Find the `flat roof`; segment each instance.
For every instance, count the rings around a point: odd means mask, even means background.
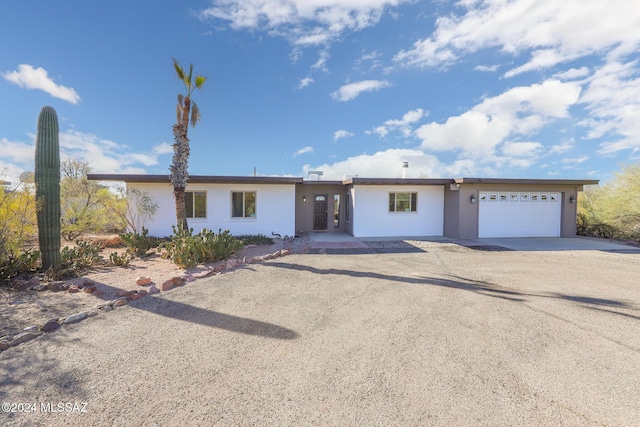
[[[457,178],[453,181],[458,184],[509,184],[550,185],[597,185],[600,180],[583,180],[561,179],[513,179],[491,178],[470,178],[467,177],[463,178]]]
[[[277,177],[255,176],[218,176],[188,175],[188,183],[222,183],[239,184],[243,183],[258,184],[295,184],[300,183],[304,180],[299,177]],[[129,183],[170,183],[169,175],[118,174],[88,174],[87,179],[97,181],[123,181]]]
[[[343,184],[347,185],[351,184],[358,185],[444,185],[453,183],[451,179],[439,179],[417,178],[368,178],[354,177],[342,181]]]
[[[239,184],[245,183],[250,184],[293,184],[316,185],[436,185],[459,184],[500,184],[557,185],[598,185],[600,180],[547,179],[520,179],[490,178],[478,178],[468,177],[451,179],[447,178],[371,178],[355,177],[342,180],[305,180],[301,177],[238,176],[189,175],[188,182],[193,184],[200,183]],[[87,179],[97,181],[123,181],[129,183],[170,183],[169,175],[127,174],[88,174]]]

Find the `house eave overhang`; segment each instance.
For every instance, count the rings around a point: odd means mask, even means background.
[[[188,180],[188,184],[271,184],[290,185],[302,183],[303,179],[300,177],[281,177],[251,176],[219,176],[197,175],[189,175]],[[171,184],[169,175],[153,175],[131,174],[88,174],[87,179],[95,181],[118,181],[128,183],[162,183]]]
[[[465,184],[488,184],[511,185],[590,185],[598,185],[600,180],[582,180],[560,179],[513,179],[491,178],[464,178],[457,178],[453,179],[453,183],[462,185]]]
[[[354,177],[341,181],[345,185],[408,185],[406,186],[415,185],[446,185],[451,183],[452,179],[438,179],[416,178],[366,178]]]

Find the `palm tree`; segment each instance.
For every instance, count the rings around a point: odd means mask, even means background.
[[[200,113],[196,103],[191,101],[191,96],[195,89],[200,89],[206,80],[206,77],[197,74],[193,80],[193,64],[190,64],[188,75],[178,61],[174,58],[173,60],[174,68],[179,79],[184,83],[186,94],[178,94],[178,101],[176,109],[176,123],[173,127],[174,142],[173,146],[174,152],[170,169],[170,178],[173,188],[173,192],[175,200],[177,225],[182,226],[185,231],[188,227],[186,215],[185,198],[185,192],[188,176],[188,160],[190,152],[188,135],[187,137],[189,123],[193,128],[200,119]]]

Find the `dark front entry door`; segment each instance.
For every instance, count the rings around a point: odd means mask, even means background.
[[[327,195],[316,195],[314,199],[314,230],[327,230],[327,216],[328,208]]]

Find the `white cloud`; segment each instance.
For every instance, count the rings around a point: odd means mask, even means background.
[[[201,11],[200,16],[204,19],[223,20],[229,22],[233,29],[256,29],[268,31],[274,35],[281,35],[297,45],[317,45],[326,44],[334,40],[346,31],[358,31],[378,23],[385,10],[409,0],[247,0],[212,0],[212,6]]]
[[[555,77],[561,80],[572,80],[578,78],[586,77],[590,72],[588,68],[583,66],[579,68],[572,68],[564,72],[556,74]]]
[[[325,72],[329,72],[326,66],[327,61],[330,59],[330,55],[327,49],[325,49],[320,52],[318,60],[310,67],[313,69],[317,69]]]
[[[512,157],[534,157],[538,155],[543,149],[543,145],[538,142],[507,142],[501,147],[501,151],[505,156]]]
[[[571,167],[583,163],[590,158],[588,157],[590,156],[585,155],[574,158],[566,158],[562,159],[562,163],[567,166]]]
[[[296,151],[293,155],[293,157],[296,157],[300,155],[313,152],[313,148],[309,146],[306,146]]]
[[[624,150],[631,150],[632,154],[640,151],[640,72],[637,67],[638,61],[625,63],[611,62],[596,70],[590,78],[587,86],[581,97],[579,102],[585,105],[590,117],[581,121],[580,125],[587,127],[586,139],[606,139],[600,146],[599,154],[608,155]]]
[[[475,67],[474,66],[474,70],[484,72],[496,72],[499,67],[499,65],[490,65],[492,66],[484,65],[479,65]]]
[[[570,139],[563,141],[559,144],[554,145],[549,149],[548,153],[551,154],[560,154],[565,153],[572,150],[575,146],[575,142],[574,138],[570,138]]]
[[[419,121],[428,114],[422,109],[414,109],[416,110],[411,110],[404,114],[401,119],[391,119],[384,122],[384,125],[373,128],[372,131],[366,132],[369,134],[374,133],[383,138],[392,131],[400,131],[404,137],[410,137],[413,131],[411,127],[414,124]]]
[[[346,130],[339,130],[335,132],[333,137],[336,142],[338,139],[350,137],[354,136],[354,133],[350,132]]]
[[[354,99],[364,92],[377,91],[383,88],[389,87],[391,84],[386,80],[365,80],[360,82],[349,83],[341,87],[336,91],[331,93],[332,99],[342,102],[346,102]]]
[[[27,64],[20,64],[18,70],[2,73],[2,75],[6,80],[24,88],[41,90],[56,98],[64,100],[73,104],[77,104],[81,99],[75,90],[55,83],[48,75],[47,71],[41,67],[37,68]]]
[[[308,165],[303,166],[303,176],[307,176],[308,170],[320,170],[324,172],[323,179],[332,180],[340,180],[346,177],[352,177],[356,175],[360,177],[379,177],[398,178],[402,176],[402,162],[409,162],[407,177],[413,178],[424,177],[436,178],[442,176],[439,170],[441,166],[435,156],[427,154],[420,150],[412,149],[390,149],[385,151],[381,151],[371,155],[366,154],[350,157],[332,164]]]
[[[74,130],[66,130],[59,133],[61,160],[76,158],[87,162],[95,173],[146,173],[145,167],[159,165],[158,157],[172,152],[172,147],[167,143],[162,143],[152,148],[151,152],[134,152],[124,145],[101,138],[95,135]],[[34,167],[35,147],[36,136],[32,134],[30,142],[10,141],[5,138],[0,139],[0,169],[7,169],[17,176],[21,171],[32,171]],[[170,162],[167,161],[167,169]]]
[[[467,156],[478,157],[491,155],[497,146],[505,141],[530,135],[538,131],[551,120],[568,116],[568,108],[577,102],[580,92],[580,86],[575,83],[563,83],[556,80],[548,80],[540,84],[514,88],[492,98],[487,98],[468,111],[458,116],[449,117],[444,123],[433,122],[422,126],[414,132],[422,141],[422,148],[426,150],[441,151],[459,150]]]
[[[314,79],[309,77],[308,77],[301,79],[299,83],[297,88],[300,89],[304,88],[308,86],[314,82]]]
[[[164,142],[153,147],[153,153],[159,155],[168,154],[172,154],[173,152],[173,146],[168,143]]]
[[[461,56],[488,48],[499,48],[502,53],[518,57],[524,52],[532,52],[528,61],[507,72],[505,76],[512,76],[527,71],[546,68],[594,53],[606,52],[616,57],[635,52],[640,44],[640,8],[630,6],[629,0],[560,0],[474,0],[457,3],[467,12],[460,16],[439,17],[436,22],[436,29],[430,36],[415,42],[411,49],[400,51],[394,58],[397,63],[407,66],[430,67],[444,67],[458,60]]]

